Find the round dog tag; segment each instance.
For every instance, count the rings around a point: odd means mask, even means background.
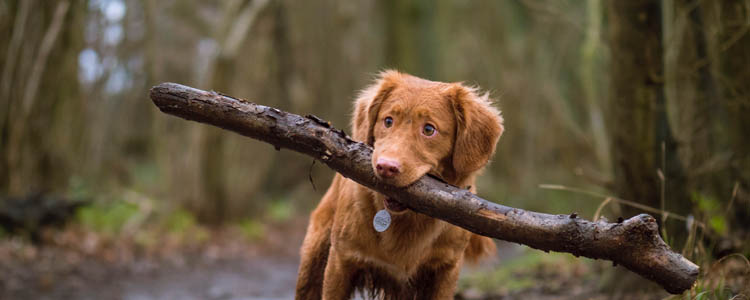
[[[373,223],[374,229],[378,232],[382,232],[386,230],[390,225],[391,221],[391,216],[389,212],[384,209],[377,212],[373,219]]]

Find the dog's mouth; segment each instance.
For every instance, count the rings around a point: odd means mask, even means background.
[[[395,212],[400,212],[406,210],[407,208],[406,206],[396,200],[389,197],[385,197],[384,200],[384,206],[389,210]]]

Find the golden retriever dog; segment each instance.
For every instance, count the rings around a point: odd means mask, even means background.
[[[397,200],[386,197],[338,174],[312,214],[301,250],[301,260],[296,290],[296,299],[349,299],[355,291],[367,292],[370,297],[388,299],[453,299],[461,265],[466,261],[473,262],[496,251],[492,240],[437,219],[412,211]],[[372,167],[378,179],[396,186],[407,186],[428,173],[450,184],[475,191],[475,178],[493,154],[498,140],[503,131],[502,120],[499,111],[491,106],[488,96],[462,84],[435,82],[390,70],[380,73],[375,83],[362,91],[356,101],[352,123],[353,139],[373,146]],[[374,218],[384,210],[391,217],[386,229],[376,230]]]

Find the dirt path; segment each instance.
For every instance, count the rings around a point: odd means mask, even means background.
[[[126,265],[113,265],[94,260],[79,261],[74,265],[64,266],[64,262],[58,265],[55,260],[43,257],[32,263],[4,262],[1,269],[3,273],[0,283],[0,299],[120,299],[135,300],[168,299],[293,299],[293,289],[296,280],[297,260],[288,258],[258,257],[256,259],[236,258],[225,260],[207,260],[199,258],[187,263],[137,261]]]
[[[83,299],[115,299],[138,300],[165,299],[182,299],[186,300],[199,299],[293,299],[293,289],[296,278],[297,266],[295,262],[285,261],[276,261],[272,259],[259,259],[247,261],[228,261],[216,262],[208,265],[200,264],[190,266],[162,268],[155,272],[149,272],[142,274],[127,274],[115,277],[111,281],[91,290],[74,290],[67,293],[56,293],[64,298]]]
[[[0,299],[110,299],[114,300],[201,299],[213,300],[266,299],[293,299],[299,258],[297,254],[303,238],[306,219],[290,221],[287,226],[274,226],[279,230],[269,231],[262,240],[249,241],[236,230],[222,229],[206,233],[210,238],[200,243],[192,243],[195,233],[189,233],[180,238],[159,235],[149,247],[137,246],[133,238],[108,239],[94,233],[72,229],[55,233],[42,245],[33,245],[17,238],[0,240]]]

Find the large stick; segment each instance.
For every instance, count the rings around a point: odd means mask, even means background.
[[[152,88],[149,95],[162,112],[188,119],[217,126],[274,145],[277,149],[285,148],[309,155],[321,161],[340,174],[376,191],[397,199],[414,211],[440,219],[478,234],[498,239],[522,244],[545,251],[557,251],[597,259],[607,259],[659,284],[671,293],[680,293],[691,288],[699,272],[699,267],[670,249],[658,234],[658,225],[653,217],[642,214],[617,223],[608,223],[604,221],[590,222],[573,215],[553,215],[522,210],[489,202],[464,189],[449,185],[427,176],[404,188],[397,188],[379,181],[371,168],[372,149],[365,144],[351,140],[344,132],[333,128],[329,123],[312,116],[304,117],[236,98],[172,83],[163,83]]]

